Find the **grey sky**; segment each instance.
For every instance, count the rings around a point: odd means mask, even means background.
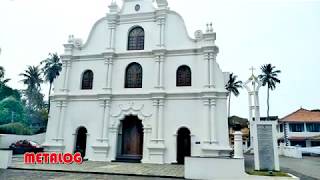
[[[260,73],[260,64],[271,63],[281,70],[281,83],[271,95],[271,115],[277,115],[281,117],[301,107],[312,109],[320,109],[320,84],[319,80],[320,74],[320,1],[284,0],[176,0],[169,0],[169,5],[171,9],[176,11],[182,15],[186,23],[189,33],[193,37],[194,31],[200,29],[204,30],[206,22],[212,22],[217,35],[217,44],[220,49],[218,61],[223,71],[233,72],[238,75],[240,80],[245,81],[250,74],[249,69],[252,65],[257,68],[256,73]],[[0,65],[5,67],[7,77],[12,79],[9,85],[15,88],[23,88],[18,75],[29,65],[35,65],[47,57],[49,52],[63,53],[62,44],[66,42],[68,34],[72,34],[86,40],[94,22],[106,14],[111,0],[0,0],[0,46],[2,50],[0,57]],[[247,93],[241,89],[241,95],[237,98],[232,97],[231,113],[246,117],[248,113],[247,106]],[[261,110],[261,116],[266,115],[266,87],[260,92]],[[43,93],[47,93],[46,86]]]

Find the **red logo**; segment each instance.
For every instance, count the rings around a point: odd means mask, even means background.
[[[70,164],[75,163],[80,164],[83,162],[83,158],[82,158],[80,153],[78,152],[74,154],[68,153],[49,153],[44,152],[40,153],[25,153],[24,156],[24,163],[27,164]]]

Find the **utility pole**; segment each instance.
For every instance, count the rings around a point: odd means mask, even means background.
[[[14,119],[14,111],[11,111],[11,123],[13,123]]]

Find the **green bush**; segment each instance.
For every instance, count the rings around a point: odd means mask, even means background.
[[[32,134],[32,130],[29,128],[25,126],[21,123],[8,123],[10,124],[0,125],[0,134],[8,134],[25,135],[30,135]]]

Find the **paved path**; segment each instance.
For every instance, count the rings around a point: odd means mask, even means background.
[[[122,179],[135,180],[146,180],[157,179],[161,180],[161,178],[174,179],[183,179],[184,175],[184,166],[180,165],[170,165],[166,164],[164,165],[148,164],[126,163],[120,163],[98,162],[86,161],[80,165],[75,164],[67,165],[54,165],[42,164],[32,165],[24,164],[23,161],[22,156],[14,156],[12,163],[8,170],[0,171],[0,179],[31,179],[33,180],[42,179],[112,179],[118,180]],[[286,180],[291,178],[276,177],[256,176],[248,176],[250,175],[236,179],[239,180],[268,180],[277,179]]]
[[[36,180],[86,180],[90,179],[105,180],[178,180],[180,179],[168,178],[160,178],[148,177],[134,176],[112,175],[102,174],[80,173],[74,173],[58,172],[50,171],[20,170],[16,170],[12,169],[2,170],[0,168],[0,179],[3,180],[31,180],[29,179]]]
[[[169,165],[147,164],[131,163],[101,162],[85,161],[80,165],[74,163],[69,165],[63,164],[51,165],[53,164],[24,164],[23,161],[22,156],[15,156],[12,161],[12,165],[9,167],[10,169],[41,170],[51,170],[67,172],[89,172],[99,174],[122,175],[131,175],[157,177],[182,178],[184,177],[184,165]]]
[[[282,171],[290,173],[298,177],[302,180],[315,180],[319,179],[320,180],[320,157],[312,157],[304,156],[303,159],[297,159],[285,157],[280,156],[280,167]],[[246,170],[247,171],[254,169],[254,162],[253,157],[252,155],[248,155],[245,160]]]

